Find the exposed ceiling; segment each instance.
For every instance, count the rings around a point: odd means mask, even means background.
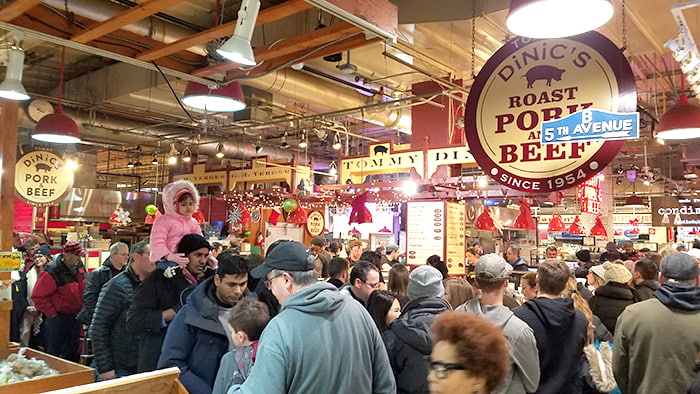
[[[237,0],[13,0],[0,2],[0,41],[12,42],[11,30],[26,32],[22,45],[26,55],[23,84],[32,98],[57,102],[62,44],[67,47],[63,104],[80,125],[84,142],[76,150],[97,153],[97,172],[138,175],[158,186],[166,176],[165,158],[173,143],[179,151],[186,145],[212,160],[218,142],[224,141],[227,159],[246,160],[256,154],[256,146],[275,159],[297,154],[300,159],[327,163],[338,155],[331,147],[334,133],[341,130],[347,154],[355,154],[367,141],[393,139],[398,143],[410,142],[410,135],[396,129],[410,129],[410,105],[415,105],[411,85],[428,80],[463,79],[465,88],[445,85],[443,90],[468,92],[472,76],[510,36],[504,24],[509,0],[472,1],[442,0],[429,8],[424,1],[391,0],[398,8],[398,31],[396,44],[365,36],[362,29],[328,13],[303,0],[263,0],[252,42],[259,65],[245,70],[216,56],[214,49],[232,34],[241,2]],[[666,189],[692,192],[700,187],[683,177],[684,165],[697,172],[700,156],[697,144],[661,145],[652,136],[653,123],[677,101],[681,77],[679,67],[663,44],[678,35],[678,28],[669,9],[677,0],[612,0],[616,10],[613,19],[598,30],[619,46],[627,45],[626,52],[637,80],[639,108],[643,111],[643,139],[628,142],[612,166],[649,168]],[[250,109],[243,114],[206,114],[191,110],[186,114],[174,96],[181,96],[187,80],[229,81],[236,78],[245,87]],[[700,8],[684,11],[691,32],[700,31]],[[28,134],[35,122],[22,115],[20,142],[30,144]],[[353,0],[359,9],[371,5],[376,17],[386,16],[379,2]],[[148,165],[155,152],[161,166],[125,167],[139,156]],[[295,148],[304,129],[309,133],[309,147],[306,151]],[[341,52],[341,61],[328,62],[321,57]],[[623,194],[633,189],[626,181],[620,187]],[[399,102],[389,110],[385,101],[390,99]],[[293,148],[280,149],[283,137]],[[5,61],[7,51],[0,51],[0,60]],[[300,70],[289,67],[303,63]]]

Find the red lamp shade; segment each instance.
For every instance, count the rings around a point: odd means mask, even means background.
[[[564,232],[567,230],[565,225],[560,215],[556,215],[551,219],[549,224],[548,227],[548,232]]]
[[[596,217],[595,225],[591,228],[590,235],[593,236],[598,236],[602,237],[607,238],[607,233],[600,217]]]
[[[633,194],[626,199],[625,203],[625,207],[634,208],[641,208],[646,206],[646,205],[642,199],[642,198],[637,195],[633,193]]]
[[[673,108],[664,113],[659,123],[656,136],[665,140],[686,140],[700,137],[700,107],[689,103],[687,96],[682,95],[679,100],[679,104]]]
[[[243,92],[239,83],[235,82],[222,86],[216,89],[212,89],[204,85],[190,81],[186,86],[182,101],[186,105],[196,109],[204,110],[212,112],[232,112],[239,111],[246,108]]]
[[[515,229],[526,229],[535,230],[536,228],[533,220],[531,211],[530,206],[526,200],[521,198],[519,201],[520,213],[516,219],[514,225]]]
[[[488,206],[484,206],[484,210],[477,218],[474,224],[474,228],[479,230],[494,231],[498,231],[498,230],[492,217]]]
[[[57,143],[77,143],[81,142],[79,129],[76,123],[71,118],[64,114],[61,106],[57,106],[55,113],[46,115],[38,121],[32,134],[33,139],[46,142]]]
[[[574,235],[583,235],[583,228],[582,230],[580,219],[578,215],[574,218],[574,222],[570,225],[568,232],[569,234]]]

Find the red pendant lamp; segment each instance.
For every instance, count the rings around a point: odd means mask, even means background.
[[[679,99],[678,105],[664,113],[660,120],[656,137],[665,140],[686,140],[700,137],[700,107],[690,103],[686,95],[681,95]]]
[[[565,225],[560,215],[555,215],[550,221],[548,227],[548,232],[564,232],[567,230]]]
[[[516,219],[514,225],[515,229],[524,229],[535,230],[536,228],[532,216],[530,204],[524,199],[522,197],[519,202],[520,213]]]
[[[488,206],[484,206],[484,210],[477,218],[474,224],[474,228],[479,230],[492,231],[498,231],[498,230],[492,217]]]
[[[32,134],[33,139],[46,142],[57,143],[77,143],[81,141],[79,129],[76,123],[71,118],[64,114],[62,106],[63,81],[64,77],[65,55],[65,45],[62,49],[60,75],[59,84],[58,101],[55,111],[55,113],[44,116],[38,121]]]
[[[590,234],[592,236],[598,236],[602,237],[607,238],[607,233],[600,217],[596,217],[595,224],[591,229]]]
[[[567,232],[571,235],[583,235],[583,229],[581,225],[580,217],[577,215],[574,220],[572,224],[570,226]]]

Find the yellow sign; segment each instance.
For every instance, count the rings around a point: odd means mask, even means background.
[[[318,211],[312,211],[308,216],[306,226],[308,231],[310,235],[315,237],[323,233],[325,226],[325,221],[324,217],[322,213]]]
[[[234,170],[229,171],[229,190],[234,190],[237,182],[247,182],[251,189],[255,183],[283,181],[288,183],[292,187],[296,187],[293,184],[293,173],[296,172],[297,180],[305,179],[310,177],[310,168],[306,166],[286,167],[275,167],[256,166],[252,169]]]
[[[210,172],[206,171],[206,164],[197,164],[193,166],[193,170],[191,174],[187,174],[173,175],[173,181],[182,179],[191,181],[194,185],[211,184],[218,184],[225,185],[226,179],[226,170],[218,171],[212,171]]]
[[[22,254],[19,252],[0,252],[0,272],[7,271],[16,271],[20,269],[22,261]]]
[[[66,167],[64,160],[57,152],[49,149],[37,148],[21,156],[18,160],[15,167],[15,192],[18,198],[30,206],[44,207],[56,204],[64,198],[73,186],[73,172]]]

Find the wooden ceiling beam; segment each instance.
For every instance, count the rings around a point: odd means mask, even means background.
[[[226,76],[226,80],[230,80],[243,77],[248,77],[252,75],[262,74],[275,69],[291,61],[300,62],[307,61],[337,53],[344,52],[381,41],[380,37],[367,40],[362,33],[319,50],[306,56],[309,50],[305,50],[270,60],[255,68],[247,72],[229,68],[228,72]],[[198,73],[205,69],[200,69],[191,74],[199,76]],[[226,70],[218,70],[215,72],[222,72]],[[234,66],[238,66],[229,62],[227,62]],[[203,76],[210,75],[205,73]]]
[[[140,60],[148,61],[166,56],[175,52],[181,51],[225,36],[231,35],[235,29],[238,20],[234,20],[229,22],[165,45],[163,47],[143,52],[135,57]],[[256,20],[256,26],[272,22],[297,13],[314,7],[302,0],[290,0],[281,4],[260,11]]]
[[[186,0],[148,0],[114,16],[83,31],[72,36],[70,40],[82,43],[86,43],[105,35],[120,29],[123,27],[162,11],[175,5],[181,3]]]
[[[7,22],[11,21],[16,18],[40,4],[43,0],[15,0],[6,4],[0,8],[0,21]]]
[[[26,28],[65,39],[83,30],[79,26],[61,17],[52,11],[44,7],[37,7],[12,20],[13,24]],[[136,44],[130,43],[113,38],[104,38],[98,41],[92,41],[90,45],[119,55],[132,57],[139,52],[140,47]],[[190,73],[198,67],[194,65],[185,63],[169,57],[157,60],[157,65],[185,73]],[[137,42],[149,47],[165,45],[161,42],[144,37],[122,30],[111,33],[132,42]],[[175,55],[189,63],[205,63],[203,57],[183,50]],[[93,20],[75,15],[74,14],[72,20],[83,25],[98,23]]]

